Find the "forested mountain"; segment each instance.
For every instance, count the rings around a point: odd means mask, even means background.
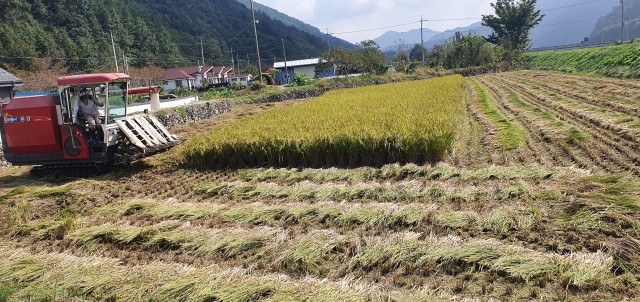
[[[273,19],[280,21],[287,25],[295,27],[303,31],[326,40],[326,33],[324,33],[317,28],[293,17],[287,15],[279,11],[267,6],[261,4],[254,1],[254,10],[264,13]],[[329,41],[332,47],[342,47],[348,49],[353,49],[357,47],[354,44],[336,37],[330,36]],[[236,0],[245,5],[248,9],[250,6],[250,0]]]
[[[113,52],[109,33],[114,32],[116,51],[120,60],[124,52],[130,59],[130,64],[135,66],[158,65],[165,67],[195,65],[201,58],[201,39],[206,64],[231,66],[231,49],[244,65],[248,60],[254,65],[257,59],[250,10],[236,0],[169,1],[163,0],[0,0],[0,66],[10,66],[15,69],[34,69],[41,57],[53,58],[52,64],[58,62],[69,68],[71,72],[88,72],[106,66],[113,66]],[[282,38],[285,39],[288,59],[304,58],[317,56],[327,49],[326,40],[275,20],[258,11],[258,34],[260,38],[263,66],[271,65],[274,59],[282,59]]]
[[[613,8],[620,1],[598,0],[594,1],[574,0],[539,0],[537,6],[545,16],[541,23],[531,31],[532,47],[541,47],[579,43],[580,41],[589,36],[598,19],[603,16]]]
[[[599,19],[589,37],[591,41],[616,41],[621,39],[621,25],[622,21],[621,17],[621,6],[619,5],[610,10],[609,14]],[[625,0],[624,5],[625,26],[624,35],[625,40],[634,39],[640,37],[640,0]]]

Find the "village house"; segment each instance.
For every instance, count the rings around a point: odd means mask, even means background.
[[[312,58],[314,59],[297,60],[293,61],[281,62],[274,62],[274,69],[277,69],[279,71],[276,76],[276,81],[282,84],[288,84],[291,79],[293,79],[296,73],[301,74],[306,74],[307,76],[312,78],[317,77],[323,78],[326,77],[334,77],[336,73],[335,67],[327,71],[323,71],[319,69],[320,59],[318,58]]]
[[[201,66],[194,66],[190,67],[176,68],[167,71],[162,84],[164,90],[171,91],[179,87],[185,87],[190,90],[209,85],[229,82],[229,74],[233,71],[233,67],[217,66],[209,66],[205,67]]]
[[[12,74],[1,68],[0,69],[0,101],[12,98],[13,94],[13,89],[17,86],[21,86],[23,83],[23,81]]]

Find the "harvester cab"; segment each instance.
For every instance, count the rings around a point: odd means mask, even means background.
[[[143,114],[130,116],[128,111],[129,75],[114,73],[66,76],[58,78],[58,93],[39,96],[16,98],[2,104],[2,120],[0,120],[0,132],[6,160],[15,165],[39,165],[43,168],[63,168],[94,167],[99,171],[118,165],[130,163],[149,155],[166,150],[178,143],[180,139],[170,133],[155,116]],[[133,89],[132,92],[139,93],[145,89]]]

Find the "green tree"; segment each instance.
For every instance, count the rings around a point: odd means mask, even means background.
[[[435,45],[430,53],[429,60],[431,66],[434,67],[438,68],[442,68],[444,67],[445,59],[445,45]]]
[[[521,53],[530,46],[529,30],[538,25],[545,15],[541,15],[540,10],[536,10],[535,7],[537,0],[497,0],[496,4],[491,4],[495,11],[495,15],[482,15],[482,24],[493,29],[494,33],[489,38],[490,42],[501,45],[505,50],[505,61],[511,63],[518,59]]]
[[[362,48],[356,51],[356,55],[360,57],[355,60],[359,61],[361,71],[366,73],[370,73],[381,74],[386,72],[388,68],[386,63],[386,56],[381,50],[379,46],[375,41],[371,40],[365,40],[357,44]]]
[[[412,49],[409,54],[410,60],[413,61],[417,61],[422,63],[423,59],[423,53],[424,55],[425,60],[426,60],[429,54],[429,53],[427,49],[422,47],[420,44],[416,44]]]
[[[405,50],[405,46],[404,42],[400,39],[398,46],[398,51],[395,56],[393,60],[393,65],[396,71],[398,72],[402,72],[407,73],[411,63],[409,55]]]
[[[336,68],[336,73],[339,75],[346,75],[350,73],[358,71],[358,67],[361,65],[357,57],[354,53],[343,48],[333,48],[331,51],[327,52],[322,55],[320,60],[319,69],[323,71],[329,70],[334,67]]]

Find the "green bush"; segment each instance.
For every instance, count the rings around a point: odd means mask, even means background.
[[[211,89],[209,90],[203,94],[201,98],[204,100],[210,100],[224,98],[231,98],[235,97],[235,91],[232,89]]]
[[[253,82],[251,86],[250,87],[252,91],[259,91],[265,88],[267,86],[259,82]]]
[[[173,90],[173,94],[177,96],[182,97],[191,95],[191,91],[187,88],[183,86],[179,87],[177,87],[177,88]]]
[[[295,74],[294,78],[290,80],[289,86],[296,87],[301,86],[305,86],[313,84],[315,81],[314,79],[309,77],[307,74],[299,73],[295,73]]]

